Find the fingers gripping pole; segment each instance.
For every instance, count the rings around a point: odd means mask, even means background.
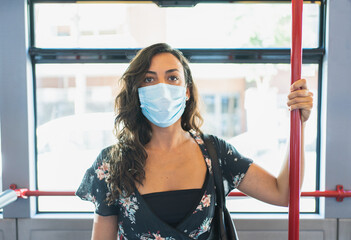
[[[289,205],[289,240],[299,240],[299,221],[300,199],[300,171],[301,149],[301,128],[300,111],[298,110],[291,111],[290,146],[289,173],[290,194]],[[303,0],[292,0],[292,37],[291,60],[291,83],[292,83],[301,78],[302,50],[302,18]]]

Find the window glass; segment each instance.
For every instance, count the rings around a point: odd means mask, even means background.
[[[113,100],[118,90],[117,81],[126,69],[127,64],[36,64],[37,105],[38,179],[39,190],[76,190],[86,169],[90,166],[101,149],[114,143],[113,128]],[[201,109],[204,120],[203,131],[223,138],[236,147],[238,151],[252,159],[273,174],[277,175],[284,158],[289,132],[289,113],[286,103],[290,82],[290,66],[286,64],[191,64],[192,73],[201,97]],[[317,126],[317,101],[305,131],[306,161],[306,175],[302,191],[314,191],[316,187],[316,148]],[[39,197],[39,211],[92,211],[93,206],[74,197]],[[288,209],[264,204],[249,198],[229,198],[227,203],[230,211],[241,212],[280,212]],[[301,73],[308,81],[309,87],[314,94],[314,99],[318,100],[318,64],[304,64]],[[316,207],[315,199],[301,198],[301,212],[314,212]]]
[[[152,3],[142,3],[82,3],[78,4],[42,3],[35,4],[35,46],[42,48],[141,48],[159,42],[166,42],[177,48],[289,48],[291,40],[291,3],[257,3],[253,4],[241,3],[224,4],[216,3],[198,4],[194,7],[184,8],[161,8]],[[319,3],[314,3],[304,4],[303,19],[303,48],[318,48],[319,30]]]
[[[93,162],[100,151],[104,148],[114,143],[113,126],[114,121],[113,104],[116,93],[118,89],[117,78],[121,73],[125,71],[126,65],[122,64],[116,65],[107,65],[50,64],[46,65],[36,65],[37,130],[37,177],[38,189],[43,190],[73,191],[77,189],[85,171]],[[91,205],[75,197],[39,197],[39,211],[75,211],[92,210]]]
[[[219,136],[225,139],[236,147],[239,152],[251,158],[258,164],[263,167],[275,176],[279,173],[287,148],[290,125],[290,116],[286,104],[290,81],[290,65],[285,64],[192,64],[193,76],[197,82],[200,94],[204,97],[204,130]],[[306,173],[302,191],[314,191],[316,187],[316,142],[317,134],[318,64],[304,64],[302,70],[302,76],[308,79],[308,86],[314,94],[314,108],[305,130],[306,169],[309,169]],[[272,206],[250,198],[228,198],[227,205],[230,211],[237,212],[286,212],[287,208]],[[315,198],[305,198],[301,198],[301,212],[314,212],[316,208]]]

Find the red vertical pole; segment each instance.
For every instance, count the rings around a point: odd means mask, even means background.
[[[289,175],[290,192],[289,207],[289,240],[299,240],[299,222],[300,200],[300,169],[301,147],[301,128],[300,111],[298,110],[291,111],[290,146]],[[291,83],[292,83],[301,78],[302,50],[302,18],[303,0],[292,0],[292,36],[291,59]]]

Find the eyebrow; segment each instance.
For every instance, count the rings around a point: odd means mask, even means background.
[[[170,73],[176,71],[180,72],[179,71],[178,69],[170,69],[166,71],[166,73]],[[157,73],[153,71],[147,71],[146,73],[150,74],[157,75]]]

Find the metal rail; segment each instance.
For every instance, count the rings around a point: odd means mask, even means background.
[[[345,191],[343,187],[343,185],[337,185],[337,189],[333,191],[328,190],[324,191],[320,191],[302,192],[301,195],[303,197],[328,197],[332,198],[332,197],[336,198],[336,201],[341,202],[342,202],[344,198],[349,197],[351,197],[351,191]],[[232,192],[227,196],[232,197],[243,197],[248,196],[243,193],[239,192]]]
[[[301,141],[301,118],[299,109],[291,111],[290,130],[290,145],[289,168],[289,189],[290,193],[289,198],[289,240],[299,240],[299,224],[300,202],[300,187]],[[301,77],[302,55],[302,22],[303,0],[292,0],[292,33],[291,40],[292,38],[291,57],[291,84],[300,79]]]
[[[18,189],[16,185],[12,184],[9,189],[5,191],[0,194],[0,209],[15,201],[19,198],[25,199],[29,197],[50,196],[75,196],[75,191],[49,191],[29,190],[24,188]],[[301,195],[303,197],[335,197],[337,202],[342,202],[345,197],[351,197],[351,191],[344,190],[343,185],[337,185],[336,190],[332,191],[322,191],[302,192]],[[231,192],[228,196],[229,198],[234,197],[246,197],[248,196],[240,192]]]

